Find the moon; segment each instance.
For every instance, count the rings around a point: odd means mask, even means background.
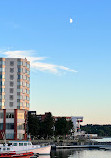
[[[73,23],[73,19],[71,17],[70,19],[70,23]]]

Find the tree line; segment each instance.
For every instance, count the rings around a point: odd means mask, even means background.
[[[86,131],[86,133],[91,134],[98,134],[98,136],[103,136],[101,137],[105,136],[106,137],[111,136],[111,125],[100,125],[86,124],[88,125],[81,126],[81,130]]]
[[[71,134],[71,130],[73,129],[73,124],[71,120],[69,121],[67,121],[65,117],[58,118],[57,121],[55,121],[51,113],[48,113],[45,118],[44,120],[39,120],[39,118],[35,115],[28,114],[28,134],[29,134],[33,137],[40,139],[42,138],[46,139],[51,138],[54,136],[54,137],[59,136],[65,136]]]

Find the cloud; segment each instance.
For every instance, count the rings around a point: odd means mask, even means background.
[[[60,73],[64,71],[77,72],[77,71],[64,66],[61,66],[48,63],[44,62],[46,59],[46,57],[35,57],[34,54],[35,56],[35,51],[31,50],[26,50],[20,51],[22,50],[18,50],[14,51],[8,51],[2,52],[1,50],[1,54],[5,56],[5,57],[12,58],[28,58],[26,59],[30,61],[31,68],[36,70],[43,71],[48,71],[52,73],[56,74]]]
[[[70,19],[70,23],[73,23],[73,19],[71,17]]]

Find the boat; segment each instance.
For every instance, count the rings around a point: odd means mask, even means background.
[[[8,141],[10,142],[0,145],[0,154],[11,153],[20,154],[25,153],[23,154],[27,153],[32,152],[35,154],[44,155],[50,155],[51,150],[51,146],[50,145],[46,146],[34,145],[30,142],[32,141]]]

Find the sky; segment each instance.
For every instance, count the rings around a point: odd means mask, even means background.
[[[55,116],[83,116],[84,120],[83,124],[111,124],[111,1],[109,0],[44,0],[0,0],[0,57],[18,57],[27,58],[31,63],[30,104],[30,110],[36,110],[38,114],[43,114],[50,111]]]

